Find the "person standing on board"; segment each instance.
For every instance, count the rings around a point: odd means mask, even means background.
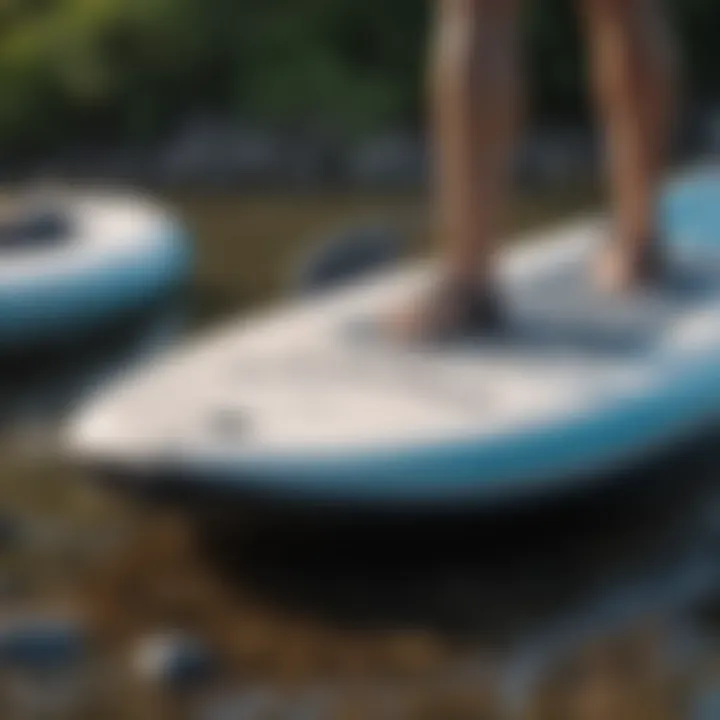
[[[436,170],[436,213],[443,254],[443,276],[438,288],[398,318],[401,333],[417,338],[434,338],[496,330],[502,326],[502,303],[496,296],[493,277],[496,252],[510,189],[512,159],[522,106],[520,82],[520,24],[521,0],[435,0],[437,16],[433,38],[431,79],[432,123]],[[606,144],[614,207],[614,228],[605,250],[596,261],[595,282],[608,292],[623,292],[661,279],[662,261],[656,241],[655,198],[669,154],[675,98],[675,68],[674,49],[660,0],[578,0],[589,42],[598,107],[606,132]]]

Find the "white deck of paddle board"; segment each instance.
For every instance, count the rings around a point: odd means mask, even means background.
[[[375,321],[410,301],[433,277],[433,267],[423,265],[386,273],[326,297],[292,303],[237,321],[181,349],[97,397],[70,429],[72,450],[86,458],[136,460],[195,458],[235,460],[289,457],[306,458],[356,456],[366,451],[410,452],[428,445],[485,442],[621,407],[689,379],[720,353],[720,257],[716,248],[676,249],[678,273],[693,276],[688,289],[637,292],[620,298],[595,291],[589,267],[598,244],[605,239],[606,227],[601,219],[585,219],[563,227],[529,235],[504,257],[501,283],[511,317],[511,328],[503,338],[470,341],[432,348],[403,347],[372,330]]]

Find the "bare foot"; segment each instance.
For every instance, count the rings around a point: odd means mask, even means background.
[[[602,251],[596,270],[595,276],[597,285],[603,290],[616,293],[624,293],[641,286],[653,285],[662,281],[665,273],[665,259],[659,243],[653,240],[646,243],[637,250],[627,250],[621,247],[612,246]]]
[[[421,342],[447,340],[496,333],[503,324],[502,312],[496,293],[476,283],[466,283],[445,279],[427,296],[419,300],[415,305],[392,317],[390,330],[394,336],[410,342]]]

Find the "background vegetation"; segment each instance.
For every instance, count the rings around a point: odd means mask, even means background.
[[[0,152],[14,154],[94,140],[141,144],[154,141],[191,114],[207,113],[296,127],[305,123],[358,134],[389,125],[417,123],[422,96],[422,74],[430,2],[418,0],[172,0],[4,0],[0,4]],[[534,116],[578,118],[583,109],[582,57],[572,0],[537,0],[528,3],[527,21]],[[717,0],[676,0],[671,10],[683,40],[693,93],[700,98],[717,94],[720,44],[714,41],[720,18]]]

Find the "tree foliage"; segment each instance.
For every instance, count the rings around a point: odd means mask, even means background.
[[[382,125],[416,122],[423,102],[423,73],[429,6],[432,1],[288,0],[0,0],[0,148],[42,148],[77,139],[109,138],[138,143],[153,141],[190,113],[209,112],[282,124],[314,123],[359,133]],[[535,114],[574,115],[583,107],[583,59],[570,0],[539,0],[528,4],[528,64]],[[678,0],[673,7],[674,22],[684,37],[692,86],[696,93],[712,94],[716,86],[716,68],[720,67],[720,46],[713,40],[720,16],[715,0]]]

